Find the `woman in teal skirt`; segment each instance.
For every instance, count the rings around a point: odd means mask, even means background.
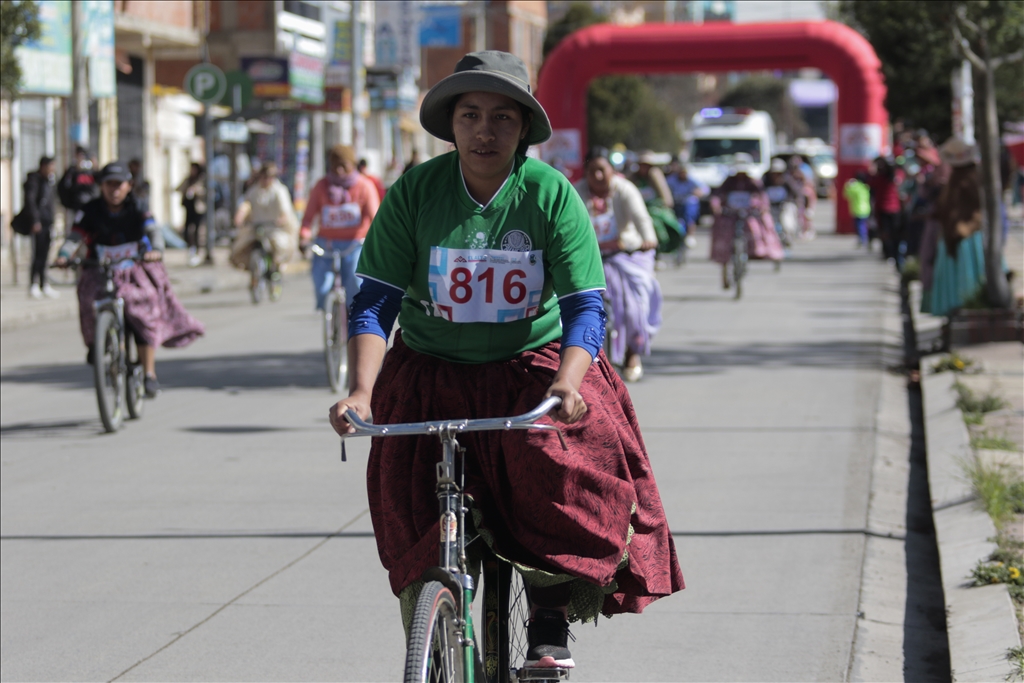
[[[957,138],[952,138],[940,148],[943,158],[953,168],[938,200],[931,232],[934,246],[930,282],[923,281],[924,288],[921,305],[921,311],[937,316],[945,316],[979,298],[983,295],[986,282],[985,273],[984,238],[982,227],[978,171],[974,147]]]

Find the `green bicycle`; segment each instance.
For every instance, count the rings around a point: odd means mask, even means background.
[[[466,549],[478,536],[467,539],[464,468],[456,466],[465,452],[456,439],[459,433],[475,431],[535,429],[554,431],[565,446],[561,431],[556,425],[534,423],[561,404],[561,398],[549,397],[529,413],[514,417],[377,425],[366,423],[349,410],[343,415],[356,432],[342,437],[342,456],[344,460],[344,439],[356,436],[388,437],[392,436],[433,435],[440,438],[444,457],[437,465],[437,494],[440,505],[440,563],[423,573],[424,586],[416,603],[408,639],[403,683],[517,683],[521,681],[560,681],[568,678],[569,670],[564,668],[527,668],[515,666],[525,660],[528,648],[526,629],[530,611],[522,578],[507,561],[488,552],[482,564],[483,592],[482,622],[485,626],[478,646],[472,603],[476,589],[468,565]]]

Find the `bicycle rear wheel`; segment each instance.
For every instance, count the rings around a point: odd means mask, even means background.
[[[483,666],[486,683],[508,683],[518,680],[513,672],[525,661],[529,647],[527,639],[527,624],[530,614],[529,605],[521,576],[508,562],[495,558],[484,562],[483,571],[483,641],[482,646]]]
[[[266,263],[264,257],[262,248],[257,244],[254,245],[250,254],[249,265],[250,279],[251,277],[250,290],[251,299],[253,304],[259,304],[262,300],[266,291],[267,286],[266,273]]]
[[[267,275],[266,275],[269,298],[270,302],[275,302],[279,300],[283,292],[283,280],[281,272],[273,266],[272,258],[268,253],[266,260]]]
[[[459,624],[460,619],[459,606],[450,590],[439,582],[431,581],[426,583],[417,601],[409,635],[404,677],[404,683],[460,683],[465,680],[464,659],[461,630]]]
[[[127,370],[126,375],[126,405],[129,419],[138,419],[142,417],[144,410],[144,401],[145,397],[144,380],[145,376],[144,369],[139,361],[137,346],[132,333],[128,330],[125,335],[125,365]]]
[[[347,310],[345,296],[343,292],[332,291],[325,302],[325,308],[323,318],[323,330],[325,358],[329,384],[333,392],[337,393],[343,390],[347,381]]]
[[[124,362],[121,345],[121,330],[115,314],[109,310],[101,310],[97,316],[94,341],[94,376],[97,399],[101,420],[105,429],[109,433],[117,432],[123,421],[123,404],[125,393],[125,384]]]

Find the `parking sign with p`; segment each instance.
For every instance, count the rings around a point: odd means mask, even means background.
[[[201,102],[211,104],[219,102],[225,96],[227,85],[227,80],[224,73],[216,65],[205,63],[192,67],[186,75],[184,85],[185,89],[192,97]]]

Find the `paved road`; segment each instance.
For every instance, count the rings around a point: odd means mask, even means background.
[[[367,444],[353,444],[344,465],[325,416],[329,403],[308,281],[292,279],[281,303],[254,308],[240,291],[189,298],[188,305],[208,326],[208,336],[187,349],[159,354],[164,395],[148,404],[146,416],[113,436],[101,435],[89,373],[74,321],[58,321],[2,334],[0,349],[2,470],[0,678],[6,680],[308,680],[391,681],[399,679],[404,643],[397,609],[369,532],[364,477]],[[845,680],[857,616],[877,400],[882,374],[880,321],[889,271],[875,258],[854,250],[850,237],[823,236],[798,246],[780,274],[755,262],[742,302],[721,291],[716,267],[705,260],[706,236],[685,268],[662,272],[666,321],[643,381],[631,388],[679,550],[688,589],[653,605],[641,616],[628,615],[576,629],[574,681],[761,680]]]

